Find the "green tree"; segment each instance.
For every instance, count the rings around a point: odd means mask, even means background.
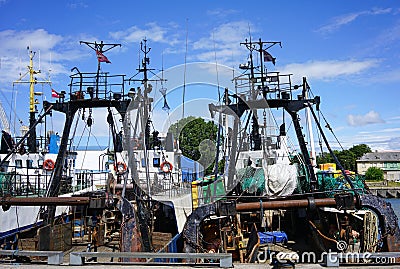
[[[382,169],[375,167],[369,167],[366,172],[365,175],[365,179],[368,181],[382,181],[384,178],[384,173]]]
[[[323,152],[319,154],[316,159],[318,166],[319,164],[330,163],[334,163],[334,161],[332,157],[329,152],[327,153],[328,152]]]
[[[181,150],[183,155],[193,160],[198,161],[205,167],[205,174],[212,174],[215,165],[216,147],[217,126],[211,121],[206,122],[204,119],[191,116],[190,117],[184,118],[169,127],[169,132],[173,133],[174,137],[178,137],[180,150]]]
[[[364,144],[358,144],[360,145],[356,145],[349,149],[350,151],[354,153],[356,158],[358,159],[362,157],[365,153],[369,153],[373,151],[371,149],[368,145]]]
[[[355,171],[356,165],[356,157],[354,153],[352,151],[348,150],[344,150],[342,151],[336,151],[335,153],[339,161],[342,165],[344,169],[348,170]]]
[[[333,151],[339,161],[343,167],[345,169],[353,171],[356,171],[357,166],[356,165],[356,160],[363,156],[365,153],[372,152],[370,148],[370,147],[365,144],[359,144],[361,145],[356,145],[351,148],[347,150],[341,150],[343,151],[335,150]],[[328,163],[334,163],[334,160],[330,153],[324,153],[320,153],[317,157],[317,164]]]

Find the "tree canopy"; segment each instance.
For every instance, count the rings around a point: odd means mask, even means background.
[[[365,144],[360,144],[354,146],[347,150],[341,150],[343,151],[335,150],[333,151],[337,158],[344,168],[345,169],[353,171],[356,171],[357,166],[356,165],[356,160],[360,158],[366,153],[372,152],[369,146]],[[324,154],[319,154],[317,157],[317,162],[318,164],[327,163],[332,163],[335,161],[329,153],[322,153]]]
[[[211,174],[215,166],[216,146],[216,140],[218,127],[211,121],[206,122],[204,119],[191,116],[182,119],[169,127],[169,131],[178,139],[180,149],[183,155],[202,164],[206,168],[205,174]]]

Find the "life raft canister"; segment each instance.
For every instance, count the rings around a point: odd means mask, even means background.
[[[55,162],[51,159],[46,159],[43,163],[43,169],[48,170],[46,171],[50,171],[53,170],[55,166]]]
[[[169,173],[172,172],[173,166],[170,162],[166,161],[164,161],[160,166],[161,170],[165,173]]]
[[[127,167],[125,163],[120,161],[115,165],[114,164],[114,169],[116,172],[123,173],[127,170]]]

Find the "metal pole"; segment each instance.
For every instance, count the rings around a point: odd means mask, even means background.
[[[260,208],[267,209],[273,209],[296,208],[307,208],[310,204],[310,199],[301,199],[299,200],[282,200],[262,202],[263,203],[257,202],[253,202],[236,204],[236,211],[244,211],[262,209]],[[335,198],[320,198],[318,199],[314,199],[314,203],[316,207],[329,206],[336,206]]]

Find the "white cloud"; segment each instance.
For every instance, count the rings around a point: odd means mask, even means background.
[[[350,126],[364,126],[370,124],[380,123],[384,123],[384,120],[380,117],[379,113],[376,112],[372,110],[367,113],[363,115],[355,115],[349,114],[347,117],[347,121]]]
[[[2,40],[0,47],[0,53],[3,55],[12,52],[20,51],[28,46],[37,50],[48,50],[54,48],[54,46],[62,40],[62,36],[57,35],[53,34],[49,34],[46,30],[42,29],[38,29],[33,31],[22,31],[18,32],[14,30],[7,30],[0,32],[0,40]]]
[[[237,45],[241,42],[244,42],[245,38],[249,38],[249,27],[253,33],[258,31],[248,21],[237,21],[223,24],[213,29],[211,34],[207,37],[202,38],[193,43],[193,50],[201,50],[202,52],[195,54],[196,60],[215,62],[216,56],[218,63],[222,63],[228,65],[237,57],[243,57],[246,51],[244,47]]]
[[[88,8],[90,6],[83,2],[75,2],[73,3],[69,3],[68,2],[67,7],[71,9]]]
[[[391,138],[388,143],[389,144],[389,148],[395,150],[400,150],[400,137],[393,137],[395,138]]]
[[[398,68],[394,69],[388,70],[387,71],[380,73],[373,74],[368,80],[368,81],[378,83],[390,83],[399,82],[400,80],[400,69],[396,69]]]
[[[166,43],[170,45],[175,45],[178,41],[174,34],[168,34],[169,28],[164,28],[160,26],[153,22],[146,24],[146,28],[140,28],[135,25],[125,30],[114,32],[109,33],[111,37],[117,40],[121,40],[123,42],[132,43],[136,43],[141,41],[145,38],[154,42]]]
[[[395,120],[393,121],[400,120],[400,116],[394,116],[396,117],[392,117],[388,120]]]
[[[357,12],[346,14],[340,16],[334,17],[330,23],[318,29],[317,32],[319,32],[325,34],[330,33],[338,29],[343,26],[348,24],[354,21],[361,16],[370,16],[386,14],[393,12],[391,8],[381,9],[383,8],[376,8],[374,9]]]
[[[42,70],[50,70],[49,62],[51,57],[49,52],[62,40],[61,36],[49,33],[43,29],[38,29],[31,31],[21,31],[7,30],[0,32],[0,40],[3,40],[0,44],[1,69],[0,76],[0,82],[10,83],[10,81],[16,80],[19,73],[23,74],[28,70],[23,67],[27,66],[29,61],[27,47],[36,52],[37,54],[34,59],[36,67],[36,71],[39,68],[38,63],[40,57]],[[54,63],[53,68],[58,71],[63,68],[56,63]]]
[[[375,130],[369,131],[364,131],[360,132],[360,134],[364,134],[381,133],[398,132],[400,132],[400,128],[386,128],[384,129]]]
[[[397,21],[397,22],[390,27],[386,27],[382,29],[382,33],[375,38],[374,43],[371,47],[373,48],[371,49],[372,53],[375,53],[377,49],[381,49],[386,47],[392,44],[397,44],[397,43],[400,38],[400,22]]]
[[[361,72],[376,65],[378,61],[374,60],[357,61],[353,60],[342,61],[334,60],[328,61],[310,61],[306,63],[295,63],[287,65],[281,69],[281,73],[288,74],[294,74],[294,77],[298,79],[304,76],[313,79],[319,79],[326,80],[334,78],[340,76],[344,76],[356,74]]]
[[[82,57],[82,50],[78,45],[75,37],[73,43],[70,38],[55,34],[52,34],[43,29],[37,29],[35,30],[26,30],[22,31],[6,30],[0,32],[0,53],[1,63],[0,82],[6,83],[10,83],[18,78],[18,74],[23,74],[28,70],[24,67],[28,66],[29,60],[27,46],[31,50],[36,53],[34,59],[34,66],[35,70],[41,69],[42,74],[37,77],[46,77],[50,69],[52,77],[58,74],[69,74],[69,69],[65,65],[65,61],[69,61],[78,59]]]
[[[220,9],[209,10],[207,11],[207,15],[212,16],[222,17],[226,17],[233,14],[238,13],[238,11],[233,9],[225,9],[227,8],[222,9],[218,8]]]

